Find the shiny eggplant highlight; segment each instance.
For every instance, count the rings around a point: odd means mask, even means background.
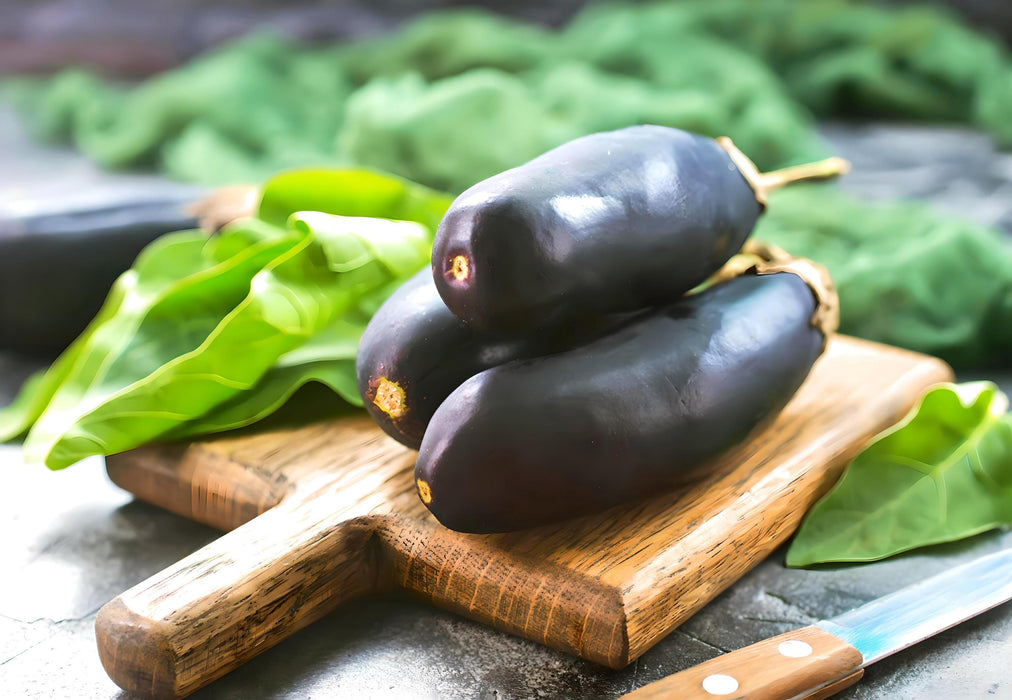
[[[768,190],[797,180],[830,177],[845,171],[846,163],[836,159],[762,175],[727,139],[714,140],[672,128],[646,125],[586,136],[564,144],[523,165],[482,181],[461,194],[449,208],[437,231],[432,258],[433,274],[440,294],[454,315],[475,326],[502,331],[547,327],[579,318],[617,311],[627,311],[670,302],[705,280],[741,248],[762,212]]]
[[[415,475],[420,495],[437,519],[452,530],[482,533],[516,530],[598,511],[625,501],[654,494],[687,479],[702,464],[739,441],[785,405],[799,387],[824,348],[827,326],[814,322],[823,307],[805,279],[790,272],[740,276],[665,306],[591,343],[548,357],[519,361],[489,369],[468,379],[445,400],[430,421],[417,460]]]
[[[401,286],[374,315],[360,341],[356,364],[358,388],[367,411],[386,433],[404,445],[417,449],[431,417],[443,400],[464,381],[483,370],[521,358],[535,357],[570,348],[599,336],[623,322],[627,316],[614,315],[540,333],[522,335],[492,335],[481,332],[457,319],[446,307],[435,288],[430,271],[425,268]]]

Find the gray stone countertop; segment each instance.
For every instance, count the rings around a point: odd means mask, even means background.
[[[988,533],[957,544],[939,546],[869,565],[833,567],[810,571],[785,569],[780,550],[626,669],[615,672],[453,615],[403,595],[369,599],[340,609],[193,696],[197,698],[466,697],[613,697],[714,656],[838,613],[990,551],[1012,546],[1012,531]],[[128,698],[106,676],[97,657],[93,627],[96,611],[111,598],[217,537],[217,532],[131,498],[108,481],[100,459],[92,459],[59,473],[22,465],[18,446],[0,446],[0,468],[6,483],[0,494],[0,696],[15,698]],[[952,129],[832,126],[824,133],[856,167],[846,186],[868,197],[922,196],[961,215],[1012,229],[1012,156],[995,153],[986,137]],[[1006,604],[869,668],[863,681],[838,696],[852,700],[876,698],[1012,698],[1012,605]],[[107,177],[66,152],[28,144],[7,113],[0,112],[0,200],[14,196],[41,199],[74,189],[75,196],[105,196],[111,188],[130,187],[130,177]],[[33,365],[27,361],[0,355],[0,405],[4,404]],[[1012,392],[1012,375],[993,377]]]

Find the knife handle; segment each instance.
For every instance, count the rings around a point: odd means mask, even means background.
[[[863,657],[858,650],[818,627],[811,626],[773,637],[718,657],[640,688],[623,697],[636,700],[675,698],[690,700],[783,700],[799,698],[818,700],[829,696],[857,682],[863,674]]]

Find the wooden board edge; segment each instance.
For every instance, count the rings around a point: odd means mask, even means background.
[[[106,471],[112,482],[140,499],[197,522],[225,531],[234,529],[279,504],[290,493],[291,485],[218,454],[199,449],[198,443],[167,443],[148,446],[106,458]]]
[[[898,391],[896,396],[905,396],[909,398],[894,403],[888,419],[884,419],[879,426],[868,430],[864,438],[834,457],[808,497],[768,534],[765,546],[756,550],[757,556],[750,557],[743,567],[732,576],[720,579],[721,584],[708,589],[698,602],[688,609],[669,615],[665,629],[652,634],[643,634],[635,623],[639,615],[638,606],[645,605],[655,609],[666,607],[663,591],[652,600],[644,601],[641,592],[626,588],[621,591],[622,601],[630,627],[627,631],[630,642],[628,664],[638,658],[689,619],[790,539],[800,525],[805,514],[815,502],[831,489],[848,463],[877,435],[900,420],[916,405],[923,393],[933,386],[954,380],[954,373],[950,365],[940,359],[896,347],[897,352],[917,358],[919,362],[896,380],[894,386],[908,386],[909,392]],[[882,347],[877,342],[846,338],[861,345]]]
[[[559,566],[538,562],[536,566],[487,542],[489,536],[455,533],[434,522],[405,521],[394,516],[375,516],[377,534],[384,545],[383,579],[438,607],[501,630],[614,669],[621,669],[630,662],[628,629],[621,591],[593,577]],[[473,559],[474,563],[466,568],[458,566],[461,556]],[[555,591],[548,599],[538,594],[545,590]]]

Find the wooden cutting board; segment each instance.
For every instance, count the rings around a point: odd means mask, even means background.
[[[615,669],[630,663],[744,574],[790,536],[808,507],[834,483],[842,468],[867,440],[907,412],[928,385],[951,379],[951,370],[937,359],[842,336],[834,340],[799,393],[773,423],[715,461],[707,478],[683,489],[564,524],[503,535],[467,535],[445,529],[430,516],[415,494],[412,476],[414,453],[390,440],[362,414],[291,430],[140,449],[107,460],[111,479],[140,498],[196,520],[231,532],[114,599],[100,611],[96,625],[100,658],[111,678],[125,690],[161,696],[181,696],[191,693],[351,599],[394,587],[406,588],[441,607]]]

